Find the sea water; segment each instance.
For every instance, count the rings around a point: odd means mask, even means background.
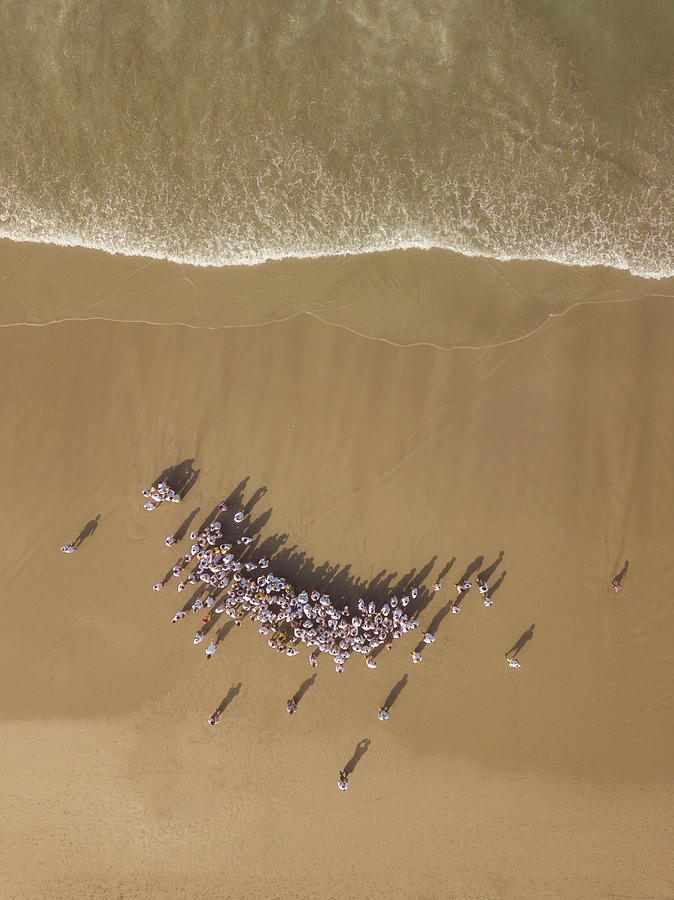
[[[205,0],[3,0],[0,9],[0,237],[81,246],[202,265],[252,264],[271,259],[354,253],[410,247],[441,247],[472,255],[606,265],[657,278],[674,273],[672,242],[674,114],[673,85],[674,3],[625,0],[264,0],[252,3]]]

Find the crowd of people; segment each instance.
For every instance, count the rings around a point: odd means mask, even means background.
[[[270,648],[290,656],[298,655],[301,643],[310,649],[308,661],[314,668],[318,663],[318,652],[331,656],[337,673],[342,673],[347,660],[355,653],[361,654],[370,668],[377,667],[372,653],[383,645],[390,649],[394,640],[419,626],[416,616],[407,614],[407,606],[419,595],[416,587],[400,598],[393,596],[379,609],[373,601],[358,600],[354,609],[335,603],[329,595],[318,590],[297,590],[284,578],[269,571],[269,560],[262,557],[255,562],[242,560],[243,550],[253,539],[246,534],[225,541],[220,520],[216,519],[203,528],[190,533],[190,550],[177,562],[172,571],[178,580],[177,591],[182,593],[190,584],[203,587],[190,606],[193,613],[204,611],[203,624],[209,623],[215,615],[228,614],[238,626],[245,616],[257,623]],[[194,644],[202,643],[206,636],[201,626],[194,636]],[[174,623],[187,616],[187,609],[181,609],[172,617]],[[213,640],[205,652],[209,659],[215,652],[218,644]],[[242,523],[244,516],[243,511],[237,511],[233,517],[235,523]],[[177,542],[172,534],[164,541],[169,548]],[[165,582],[156,582],[154,590],[163,590]],[[226,503],[221,503],[220,510],[227,511]],[[434,638],[426,635],[427,643]]]
[[[317,667],[320,653],[330,656],[337,673],[342,673],[348,659],[355,653],[362,654],[368,668],[376,668],[375,653],[383,646],[390,649],[394,640],[419,627],[418,618],[407,609],[418,596],[418,588],[414,587],[401,597],[391,596],[379,609],[373,600],[358,599],[353,610],[347,605],[339,606],[328,594],[316,589],[298,591],[287,579],[271,572],[267,557],[261,557],[255,562],[246,558],[245,550],[254,538],[245,534],[225,539],[221,519],[217,519],[190,533],[190,548],[171,569],[179,594],[191,585],[199,588],[189,603],[175,613],[171,621],[176,624],[190,613],[203,615],[202,621],[194,636],[194,645],[206,641],[208,627],[214,616],[228,615],[238,627],[246,616],[257,623],[270,648],[290,656],[296,656],[302,643],[309,649],[308,660],[310,666]],[[455,584],[458,596],[450,608],[454,614],[460,612],[460,600],[473,587],[470,581],[463,579]],[[417,648],[410,653],[414,664],[422,662],[421,647],[435,642],[435,634],[426,632]],[[486,582],[477,575],[477,586],[485,608],[493,605]],[[162,490],[162,500],[178,497],[165,483],[150,491],[151,503]],[[212,638],[205,651],[208,660],[217,652],[218,641]],[[232,516],[235,527],[241,525],[246,517],[242,509]],[[287,701],[287,712],[292,716],[298,708],[294,697]],[[390,717],[389,707],[380,707],[378,720],[385,721]],[[505,654],[510,668],[519,668],[521,663],[513,656]],[[175,534],[165,538],[165,546],[172,547],[178,543]],[[209,725],[219,724],[219,714],[217,710],[208,719]],[[339,780],[341,790],[348,788],[348,776]],[[224,501],[218,506],[220,516],[228,510]],[[154,584],[154,590],[163,590],[165,581]],[[439,581],[432,586],[437,593],[442,586]]]
[[[238,627],[246,616],[257,624],[269,647],[288,656],[298,655],[302,644],[309,648],[308,661],[310,666],[317,667],[320,653],[329,656],[337,673],[342,673],[348,659],[354,654],[361,654],[368,668],[377,668],[375,657],[381,646],[391,650],[394,640],[419,627],[418,619],[412,610],[419,591],[416,586],[400,597],[392,596],[379,608],[373,600],[358,599],[353,609],[335,602],[328,594],[317,589],[299,591],[285,578],[269,570],[269,560],[263,556],[255,562],[246,558],[246,549],[254,539],[245,533],[225,539],[220,517],[229,509],[224,501],[219,506],[218,517],[200,529],[190,531],[190,549],[181,556],[165,579],[154,584],[153,589],[160,592],[175,576],[178,594],[193,585],[197,589],[190,602],[176,612],[171,621],[176,623],[189,615],[204,613],[194,637],[194,645],[205,642],[214,616],[228,615]],[[181,502],[180,494],[163,481],[148,489],[143,489],[144,508],[152,512],[163,502]],[[463,578],[455,586],[459,598],[450,606],[453,614],[460,612],[460,600],[473,586]],[[435,642],[435,635],[428,630],[411,656],[414,664],[422,662],[421,647]],[[478,575],[477,586],[485,607],[492,606],[488,585]],[[218,650],[218,638],[212,638],[204,650],[209,661]],[[343,792],[348,788],[348,771],[340,771],[338,785]],[[237,510],[232,517],[235,527],[245,522],[244,510]],[[520,668],[519,660],[509,651],[505,657],[510,668]],[[377,715],[380,722],[390,719],[389,706],[382,706]],[[297,698],[290,698],[285,706],[289,715],[297,711]],[[207,720],[210,725],[219,724],[220,710],[216,709]],[[164,544],[170,548],[180,542],[176,535],[168,535]],[[66,553],[73,553],[77,547],[67,543],[60,549]],[[432,586],[437,593],[442,586],[439,581]]]

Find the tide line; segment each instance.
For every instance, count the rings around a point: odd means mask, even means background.
[[[388,338],[367,334],[344,324],[330,321],[310,310],[300,310],[286,316],[255,323],[210,325],[197,325],[180,321],[163,322],[141,319],[121,319],[98,316],[90,317],[67,317],[41,322],[20,322],[0,323],[0,329],[20,327],[31,328],[41,328],[72,323],[104,322],[111,324],[134,325],[145,325],[151,327],[173,327],[184,328],[195,331],[217,331],[259,328],[286,323],[304,315],[315,319],[325,326],[340,329],[364,340],[379,342],[400,349],[426,348],[446,352],[457,350],[477,351],[495,349],[517,343],[532,337],[540,332],[550,320],[560,319],[576,308],[582,306],[632,302],[650,298],[674,299],[672,295],[649,292],[642,295],[620,299],[584,300],[571,304],[563,311],[547,313],[542,322],[532,330],[516,337],[492,343],[474,345],[466,344],[446,346],[429,341],[398,342]]]

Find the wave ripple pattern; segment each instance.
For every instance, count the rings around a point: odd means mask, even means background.
[[[0,104],[0,235],[14,239],[82,246],[201,265],[255,264],[270,259],[354,253],[413,247],[438,247],[503,259],[547,259],[569,264],[601,264],[656,278],[673,274],[672,243],[674,109],[669,52],[674,43],[674,20],[669,3],[635,4],[630,0],[598,5],[505,0],[297,2],[239,4],[138,2],[91,3],[8,0],[1,5]]]

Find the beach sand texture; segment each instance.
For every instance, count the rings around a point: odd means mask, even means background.
[[[671,354],[673,280],[647,281],[619,271],[463,258],[441,250],[271,263],[256,268],[200,269],[92,251],[1,242],[0,247],[2,417],[0,538],[6,552],[1,628],[3,773],[0,855],[3,898],[170,897],[666,898],[674,893],[671,860],[672,759],[671,452],[674,430]],[[413,572],[427,588],[454,559],[421,617],[422,630],[435,618],[437,639],[416,667],[409,657],[418,635],[400,640],[372,672],[355,655],[340,678],[324,658],[292,718],[284,704],[310,674],[306,649],[292,660],[272,652],[251,622],[229,632],[212,662],[191,642],[196,616],[170,624],[186,595],[150,589],[175,560],[163,541],[196,508],[195,523],[240,484],[260,536],[275,543],[287,572],[300,568],[304,587],[334,566],[332,581],[358,597],[358,582],[394,585]],[[200,476],[181,504],[145,513],[139,491],[166,467],[191,458]],[[458,616],[446,615],[456,581],[478,556],[499,583],[489,610],[471,590]],[[353,769],[348,793],[337,791],[337,774],[365,738],[371,741]],[[533,625],[518,671],[508,669],[503,654]],[[70,557],[58,551],[97,515],[97,528]],[[384,724],[376,711],[405,672],[409,677]],[[233,687],[217,728],[205,720]],[[630,564],[621,594],[610,587],[626,559]]]

